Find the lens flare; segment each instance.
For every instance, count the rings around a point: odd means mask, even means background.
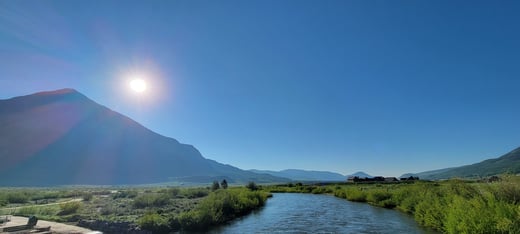
[[[138,93],[142,93],[142,92],[146,91],[147,86],[145,81],[143,79],[137,78],[135,78],[131,80],[129,84],[131,89],[136,92]]]

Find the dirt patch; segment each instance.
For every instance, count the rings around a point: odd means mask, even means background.
[[[72,225],[42,220],[38,220],[37,225],[37,226],[42,227],[52,226],[51,227],[51,232],[53,233],[66,234],[79,234],[94,233],[92,230]],[[17,216],[11,216],[9,222],[1,226],[0,227],[1,228],[20,225],[26,225],[29,218]]]

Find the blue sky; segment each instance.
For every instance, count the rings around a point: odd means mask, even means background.
[[[156,132],[196,146],[205,157],[246,169],[280,169],[293,168],[334,171],[346,174],[361,170],[376,175],[398,176],[405,173],[463,165],[498,156],[520,146],[520,14],[520,4],[515,1],[186,1],[18,1],[0,1],[0,99],[67,87],[74,88],[96,101],[130,117]],[[131,73],[143,74],[150,88],[140,96],[128,90],[127,79]]]

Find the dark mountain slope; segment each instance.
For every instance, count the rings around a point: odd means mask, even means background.
[[[0,101],[0,185],[45,185],[68,184],[135,184],[185,180],[189,181],[206,182],[216,178],[226,178],[232,182],[245,182],[250,180],[262,182],[283,181],[285,180],[267,175],[260,175],[206,159],[193,146],[180,143],[174,139],[162,136],[149,130],[131,119],[96,103],[71,88],[49,92],[44,92]]]

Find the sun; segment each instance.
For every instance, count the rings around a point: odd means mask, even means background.
[[[147,85],[145,81],[143,79],[139,78],[135,78],[131,80],[129,84],[132,91],[139,93],[143,93],[147,89]]]

